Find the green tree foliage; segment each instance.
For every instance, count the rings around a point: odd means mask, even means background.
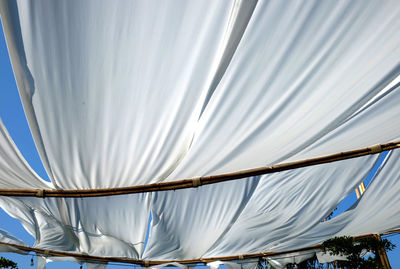
[[[0,268],[17,269],[18,267],[16,263],[3,257],[0,257]]]
[[[285,268],[292,269],[313,269],[336,268],[359,269],[383,269],[383,268],[379,261],[379,252],[383,250],[390,251],[394,249],[395,245],[388,240],[375,237],[368,237],[360,239],[356,239],[352,237],[342,236],[344,237],[336,237],[325,241],[322,245],[322,249],[325,253],[329,253],[331,255],[337,255],[344,256],[349,260],[345,261],[335,261],[331,263],[320,264],[315,256],[298,264],[288,264]],[[258,269],[273,269],[274,267],[267,262],[260,260],[258,267]]]
[[[346,256],[348,260],[346,261],[337,261],[337,263],[340,267],[353,268],[381,268],[378,262],[379,252],[381,250],[389,251],[394,249],[396,246],[386,239],[380,240],[375,237],[370,237],[359,239],[355,239],[352,237],[344,236],[342,237],[337,237],[330,239],[326,241],[322,244],[324,252],[333,255],[339,255]],[[373,253],[374,257],[369,256],[367,260],[363,257],[368,253]]]

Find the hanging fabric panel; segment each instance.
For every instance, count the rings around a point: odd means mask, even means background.
[[[260,1],[226,72],[201,118],[191,147],[185,158],[168,179],[218,174],[325,155],[391,141],[398,137],[400,130],[398,102],[390,102],[390,106],[381,107],[381,113],[358,121],[357,113],[384,91],[386,86],[400,74],[400,36],[398,32],[400,25],[400,5],[395,1],[340,1],[312,1],[300,2]],[[341,127],[353,119],[351,127]],[[338,129],[335,137],[330,135]]]
[[[57,250],[83,252],[91,255],[110,256],[150,259],[185,259],[234,255],[267,251],[285,251],[319,243],[337,234],[351,222],[352,216],[343,215],[341,222],[321,222],[365,177],[374,164],[378,156],[366,156],[360,158],[263,176],[261,180],[248,179],[185,190],[154,193],[79,199],[45,198],[47,199],[1,197],[0,204],[9,214],[20,219],[25,228],[36,238],[35,247]],[[368,222],[368,229],[389,230],[398,222],[393,212],[384,210],[379,215],[379,221]],[[150,207],[153,213],[146,250],[143,248],[147,229]],[[381,204],[375,196],[370,203],[378,202],[375,208],[379,208]],[[369,188],[362,198],[369,199],[366,195]],[[393,170],[390,165],[384,167]],[[393,187],[393,196],[397,189]],[[393,216],[393,221],[387,218]]]
[[[337,236],[353,236],[371,234],[380,234],[398,228],[400,223],[398,206],[399,200],[398,196],[400,177],[398,170],[395,168],[399,161],[400,157],[400,150],[393,150],[386,158],[384,162],[359,201],[346,211],[330,220],[322,222],[315,221],[311,228],[307,231],[287,237],[283,240],[278,240],[271,244],[271,249],[277,251],[295,249],[309,246],[320,243],[330,238]],[[352,186],[347,190],[352,191],[358,184]],[[304,213],[302,212],[301,222],[304,218]],[[245,232],[249,232],[249,227],[248,225]],[[333,190],[335,186],[329,185]],[[329,196],[334,195],[330,191]],[[237,224],[241,223],[239,218]],[[260,180],[259,186],[262,184]],[[293,223],[289,226],[293,227]]]
[[[150,228],[149,240],[144,255],[144,259],[159,259],[163,260],[174,259],[189,259],[201,257],[210,248],[217,242],[236,220],[246,205],[258,183],[257,177],[237,181],[205,186],[199,188],[155,193],[152,198],[152,220]]]
[[[11,138],[6,129],[0,117],[0,188],[19,189],[37,189],[52,188],[52,184],[41,179],[32,169],[26,161]]]
[[[16,245],[27,246],[24,242],[18,239],[9,233],[1,229],[0,230],[0,242],[5,243],[15,244]],[[25,254],[26,252],[16,249],[10,246],[0,244],[0,252],[17,252],[15,253]]]
[[[322,225],[318,229],[328,229],[337,230],[337,235],[350,235],[373,234],[383,233],[400,227],[400,210],[399,206],[400,200],[399,196],[400,188],[400,173],[398,166],[400,159],[400,150],[393,150],[386,158],[384,162],[360,199],[352,208],[342,214]],[[318,234],[319,230],[314,233]]]
[[[0,197],[0,206],[10,215],[19,219],[27,231],[36,239],[34,247],[46,249],[84,253],[100,256],[119,256],[137,259],[141,257],[145,240],[149,217],[149,194],[139,194],[135,195],[103,197],[79,199],[69,198],[51,198],[41,199],[29,197],[23,198]]]
[[[400,86],[393,81],[400,75],[400,5],[395,1],[330,1],[284,2],[216,0],[207,2],[178,0],[162,3],[158,1],[56,1],[39,0],[35,1],[0,1],[0,13],[21,98],[37,148],[53,185],[42,181],[30,168],[0,122],[0,186],[6,188],[47,188],[76,189],[132,186],[230,172],[335,153],[398,140],[400,131]],[[129,257],[136,259],[187,259],[295,249],[321,242],[335,235],[383,232],[399,226],[397,207],[399,150],[394,150],[357,205],[333,220],[321,222],[365,177],[377,159],[376,155],[185,190],[81,199],[65,198],[22,198],[0,197],[0,206],[9,214],[19,219],[27,231],[36,238],[35,247],[105,256]],[[148,226],[150,239],[144,247]]]
[[[234,5],[234,1],[191,2],[179,1],[161,3],[157,1],[94,1],[34,1],[2,2],[2,19],[21,96],[32,132],[49,176],[59,188],[94,188],[137,185],[160,181],[170,174],[183,157],[190,146],[207,91],[222,57],[226,57],[225,48],[232,35],[239,40],[241,32],[232,31],[232,12],[248,14],[238,18],[247,20],[254,5]],[[18,80],[20,72],[27,79]]]
[[[94,188],[138,185],[235,171],[338,152],[390,141],[399,133],[399,112],[391,106],[367,121],[358,123],[356,114],[379,95],[388,84],[399,75],[400,39],[398,35],[400,8],[396,1],[377,2],[331,1],[283,2],[253,1],[174,1],[162,4],[157,1],[134,2],[118,1],[65,1],[10,1],[1,3],[1,13],[13,65],[27,117],[45,167],[54,184],[60,188]],[[325,139],[352,118],[356,122],[333,140]],[[367,132],[376,121],[383,127]],[[355,134],[363,134],[354,141]]]
[[[306,245],[301,244],[301,240],[297,240],[327,217],[347,195],[351,193],[367,175],[377,161],[377,156],[366,156],[360,158],[342,161],[336,163],[298,169],[271,175],[262,176],[254,193],[238,219],[220,240],[203,257],[209,257],[228,256],[249,253],[257,253],[269,251],[278,251],[291,250],[320,243],[320,237],[316,234],[310,242]],[[331,233],[328,229],[325,233]]]

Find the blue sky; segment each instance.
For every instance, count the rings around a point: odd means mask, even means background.
[[[3,32],[0,26],[0,116],[22,154],[34,170],[45,180],[49,180],[38,155],[31,135],[27,123],[19,97],[10,63]],[[0,228],[9,232],[31,245],[33,245],[34,241],[33,237],[25,231],[19,221],[8,216],[4,211],[0,209]],[[398,246],[394,251],[388,253],[390,262],[393,268],[400,268],[400,235],[395,235],[390,237],[391,241]],[[30,262],[31,256],[27,256],[7,253],[1,253],[0,255],[18,262],[19,268],[30,268]],[[355,202],[356,198],[354,192],[339,206],[335,214],[339,214],[351,206]],[[47,268],[79,268],[79,264],[69,262],[48,263]],[[122,265],[111,265],[106,268],[122,268],[127,267]]]

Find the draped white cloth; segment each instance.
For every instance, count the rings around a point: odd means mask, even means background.
[[[86,263],[88,269],[105,269],[107,265],[107,263]]]
[[[274,268],[279,269],[285,269],[287,264],[297,264],[310,258],[311,258],[316,255],[316,251],[314,250],[309,250],[307,251],[293,252],[293,253],[278,255],[271,257],[267,258],[267,260]]]
[[[398,194],[400,189],[400,174],[397,167],[400,160],[400,150],[394,150],[387,157],[385,161],[359,201],[350,209],[336,217],[325,222],[320,223],[311,229],[295,238],[287,238],[287,242],[282,242],[277,248],[277,250],[289,249],[294,243],[299,247],[309,246],[315,243],[315,237],[318,237],[321,242],[335,236],[352,235],[352,236],[383,233],[394,229],[400,227],[400,209],[398,205],[400,202],[400,198]]]
[[[15,237],[9,233],[1,229],[0,230],[0,242],[5,243],[12,244],[16,245],[27,246],[24,242]],[[3,244],[0,244],[0,252],[10,252],[25,253],[25,252],[14,248],[14,247]]]
[[[400,112],[396,105],[386,106],[384,112],[358,120],[357,115],[368,103],[377,98],[391,81],[400,74],[400,37],[398,33],[400,9],[397,1],[341,1],[313,1],[284,3],[264,1],[175,1],[160,3],[156,1],[44,1],[3,1],[1,5],[3,24],[20,93],[30,126],[45,167],[54,185],[60,188],[90,188],[130,186],[234,171],[339,152],[394,140],[400,132]],[[350,119],[357,123],[348,126]],[[378,127],[369,133],[372,125]]]
[[[363,180],[375,163],[378,156],[366,156],[358,158],[318,166],[308,167],[253,179],[247,179],[190,189],[143,194],[78,199],[72,198],[52,198],[40,199],[33,197],[18,198],[4,197],[0,198],[0,206],[9,214],[21,220],[24,226],[36,239],[35,247],[87,253],[98,256],[112,256],[161,260],[224,256],[280,250],[288,250],[320,243],[320,238],[324,238],[325,234],[320,232],[310,233],[321,225],[321,221]],[[152,214],[147,245],[143,248],[148,225],[150,210]],[[324,232],[333,235],[338,231],[329,229]],[[309,236],[303,239],[303,235],[309,232]]]
[[[98,256],[121,256],[135,258],[141,257],[145,240],[149,217],[149,193],[129,196],[104,197],[85,199],[45,199],[0,197],[0,206],[10,215],[20,220],[25,228],[36,240],[34,248],[52,249],[85,253]]]
[[[171,263],[167,263],[159,265],[149,267],[147,268],[154,269],[160,269],[166,266],[172,266],[183,269],[192,268],[192,267],[177,263],[178,262],[169,262]]]
[[[154,193],[152,197],[152,219],[147,247],[143,255],[143,259],[178,259],[183,259],[201,257],[226,233],[237,219],[249,201],[258,183],[258,179],[247,179],[234,182],[228,182],[211,186],[206,186],[196,189],[187,189],[180,191]]]
[[[111,1],[101,0],[37,1],[0,1],[0,14],[20,95],[37,148],[52,184],[40,179],[26,162],[0,122],[0,188],[40,188],[81,189],[131,186],[218,174],[325,155],[400,139],[400,90],[398,78],[400,74],[400,5],[395,1],[264,1],[248,0],[186,1]],[[35,247],[86,253],[99,256],[116,256],[140,259],[185,259],[243,254],[272,250],[289,250],[318,243],[334,235],[380,232],[400,226],[399,212],[393,209],[400,198],[396,193],[399,178],[396,168],[399,152],[395,149],[355,208],[328,222],[320,222],[365,178],[378,157],[371,156],[191,189],[119,196],[77,199],[0,197],[0,207],[19,220],[36,239]]]
[[[7,131],[0,117],[0,188],[19,189],[27,188],[40,189],[52,188],[52,184],[43,180],[34,172],[21,154],[17,147],[14,143]]]
[[[37,256],[36,261],[36,269],[45,269],[46,267],[46,258],[44,257]]]
[[[358,235],[374,233],[382,233],[400,227],[400,210],[399,206],[400,199],[399,195],[400,187],[400,173],[398,166],[400,159],[400,150],[393,150],[387,157],[364,194],[359,201],[353,208],[333,219],[321,225],[314,233],[319,234],[323,234],[322,230],[334,231],[339,235]]]
[[[319,239],[306,245],[300,244],[302,235],[316,226],[320,225],[322,220],[331,213],[342,200],[353,191],[356,186],[364,179],[374,164],[377,156],[370,156],[340,162],[332,164],[328,164],[288,171],[271,175],[263,176],[255,192],[238,218],[232,226],[204,256],[211,257],[237,253],[258,253],[266,251],[281,251],[299,248],[319,243]],[[310,240],[314,239],[311,235]]]
[[[218,269],[220,265],[225,265],[227,268],[232,269],[257,269],[258,259],[252,259],[250,260],[244,260],[246,261],[240,260],[242,261],[238,260],[229,262],[225,261],[217,261],[209,263],[206,265],[210,267],[210,269]]]

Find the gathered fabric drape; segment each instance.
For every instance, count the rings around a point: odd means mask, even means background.
[[[220,174],[311,158],[400,140],[400,6],[397,1],[261,1],[253,0],[173,1],[40,0],[0,1],[0,15],[19,92],[33,138],[51,183],[43,180],[30,168],[0,120],[0,189],[94,189],[133,186]],[[355,235],[384,232],[400,226],[398,165],[400,150],[393,150],[388,155],[363,196],[355,206],[334,219],[322,222],[365,178],[377,161],[379,155],[374,155],[255,177],[181,190],[91,198],[0,197],[0,205],[8,214],[19,219],[27,231],[36,238],[35,247],[101,256],[153,260],[177,260],[295,249],[319,243],[335,235]],[[11,238],[6,232],[0,232],[0,243]]]

